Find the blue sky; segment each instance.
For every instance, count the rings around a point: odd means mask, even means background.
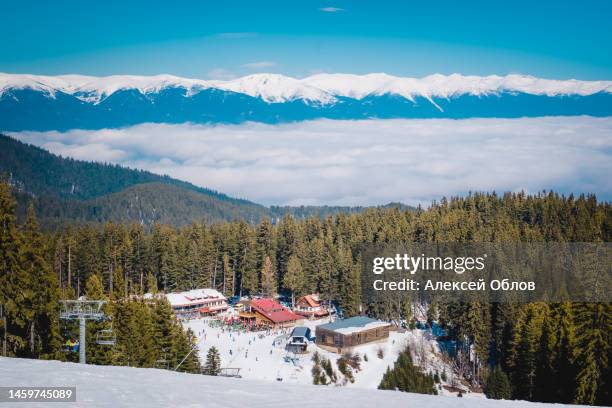
[[[551,78],[612,79],[612,2],[608,1],[438,1],[264,1],[183,1],[167,2],[145,1],[107,1],[101,2],[4,0],[2,7],[3,21],[0,27],[0,72],[51,74],[77,73],[94,75],[171,73],[176,75],[203,78],[228,78],[256,72],[277,72],[300,77],[319,72],[383,72],[406,76],[421,76],[433,73],[495,74],[522,73]]]

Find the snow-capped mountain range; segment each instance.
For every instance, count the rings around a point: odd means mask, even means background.
[[[170,75],[144,76],[125,75],[102,77],[75,75],[47,76],[0,73],[0,130],[91,128],[122,126],[145,122],[190,122],[203,123],[255,121],[277,122],[321,118],[347,119],[405,117],[503,117],[557,115],[583,115],[607,116],[612,114],[612,81],[551,80],[522,75],[495,76],[432,75],[421,78],[398,77],[380,73],[363,75],[341,74],[319,74],[301,79],[275,74],[257,74],[225,81],[182,78]]]
[[[338,96],[359,99],[373,95],[395,94],[413,101],[416,97],[435,98],[448,98],[465,94],[480,96],[508,92],[519,92],[534,95],[544,95],[548,96],[571,95],[587,96],[600,92],[612,93],[612,81],[551,80],[522,75],[492,76],[466,76],[457,74],[447,75],[436,74],[420,78],[398,77],[380,73],[363,75],[343,74],[319,74],[301,79],[297,79],[277,74],[256,74],[226,81],[183,78],[171,75],[139,76],[124,75],[101,77],[74,75],[48,76],[9,74],[0,73],[0,95],[11,89],[28,89],[44,91],[53,97],[57,91],[73,95],[84,101],[98,103],[118,91],[132,89],[144,94],[157,93],[166,88],[184,88],[190,95],[211,88],[239,93],[260,98],[269,103],[282,103],[298,99],[323,104],[336,103]]]

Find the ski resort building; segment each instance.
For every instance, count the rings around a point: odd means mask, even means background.
[[[374,319],[364,316],[357,316],[322,325],[316,326],[316,344],[323,349],[334,352],[341,353],[347,349],[367,343],[386,341],[389,335],[390,324],[385,322]]]
[[[191,318],[200,317],[204,315],[212,315],[227,310],[228,306],[226,297],[214,289],[207,288],[203,289],[196,289],[184,292],[164,294],[171,305],[174,312],[178,317],[185,318]]]
[[[319,318],[324,317],[329,315],[329,311],[320,303],[319,296],[316,294],[310,294],[299,298],[293,310],[295,313],[308,318]]]
[[[307,347],[310,340],[311,330],[307,327],[299,326],[301,327],[295,327],[292,332],[288,339],[286,347],[287,351],[295,353],[303,353],[307,352]]]
[[[249,326],[280,328],[292,327],[303,320],[302,316],[296,314],[273,299],[267,299],[252,299],[245,305],[243,311],[239,312],[239,317],[247,322]]]

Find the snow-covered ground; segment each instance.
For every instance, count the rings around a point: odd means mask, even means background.
[[[321,349],[311,342],[308,346],[308,354],[295,354],[285,351],[285,340],[278,337],[290,334],[291,329],[267,332],[248,332],[232,331],[226,328],[212,327],[210,318],[185,321],[183,326],[191,328],[199,340],[200,359],[204,364],[209,348],[214,346],[220,351],[222,367],[240,368],[240,374],[243,378],[287,383],[312,384],[313,353],[317,350],[322,357],[330,359],[341,383],[344,378],[337,367],[338,354]],[[359,354],[361,358],[360,370],[353,372],[355,383],[344,382],[347,387],[377,389],[388,366],[392,366],[401,351],[409,344],[413,353],[415,362],[433,373],[437,370],[441,374],[445,369],[450,381],[451,371],[442,360],[436,342],[420,329],[401,333],[392,331],[388,340],[381,343],[371,343],[354,348],[351,352]],[[306,321],[302,324],[312,330],[311,336],[315,335],[315,327],[320,324],[329,323],[328,318],[316,321]],[[379,358],[379,350],[382,350],[383,359]],[[482,394],[465,394],[471,396],[482,396]],[[448,392],[445,389],[438,391],[443,394]],[[274,345],[276,339],[280,340]]]
[[[164,370],[106,366],[82,365],[71,363],[22,359],[0,358],[0,386],[22,387],[29,386],[75,386],[77,390],[77,403],[34,403],[20,404],[0,403],[0,407],[49,407],[58,408],[141,407],[152,408],[156,407],[255,408],[272,407],[285,408],[305,405],[310,406],[357,407],[407,407],[432,408],[443,407],[464,408],[534,408],[560,406],[549,404],[538,404],[516,401],[498,401],[483,399],[431,396],[398,392],[349,388],[325,387],[217,377],[180,373]]]

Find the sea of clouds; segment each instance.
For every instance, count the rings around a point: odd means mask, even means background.
[[[344,121],[322,120],[276,125],[252,123],[238,125],[148,124],[119,129],[12,133],[12,136],[60,155],[84,160],[110,162],[168,175],[235,196],[270,205],[328,204],[333,205],[374,205],[397,201],[409,204],[427,204],[444,196],[461,195],[471,191],[520,191],[535,192],[552,189],[564,193],[593,192],[607,201],[612,198],[612,118],[572,117],[546,117],[517,119],[415,120],[376,120]]]

